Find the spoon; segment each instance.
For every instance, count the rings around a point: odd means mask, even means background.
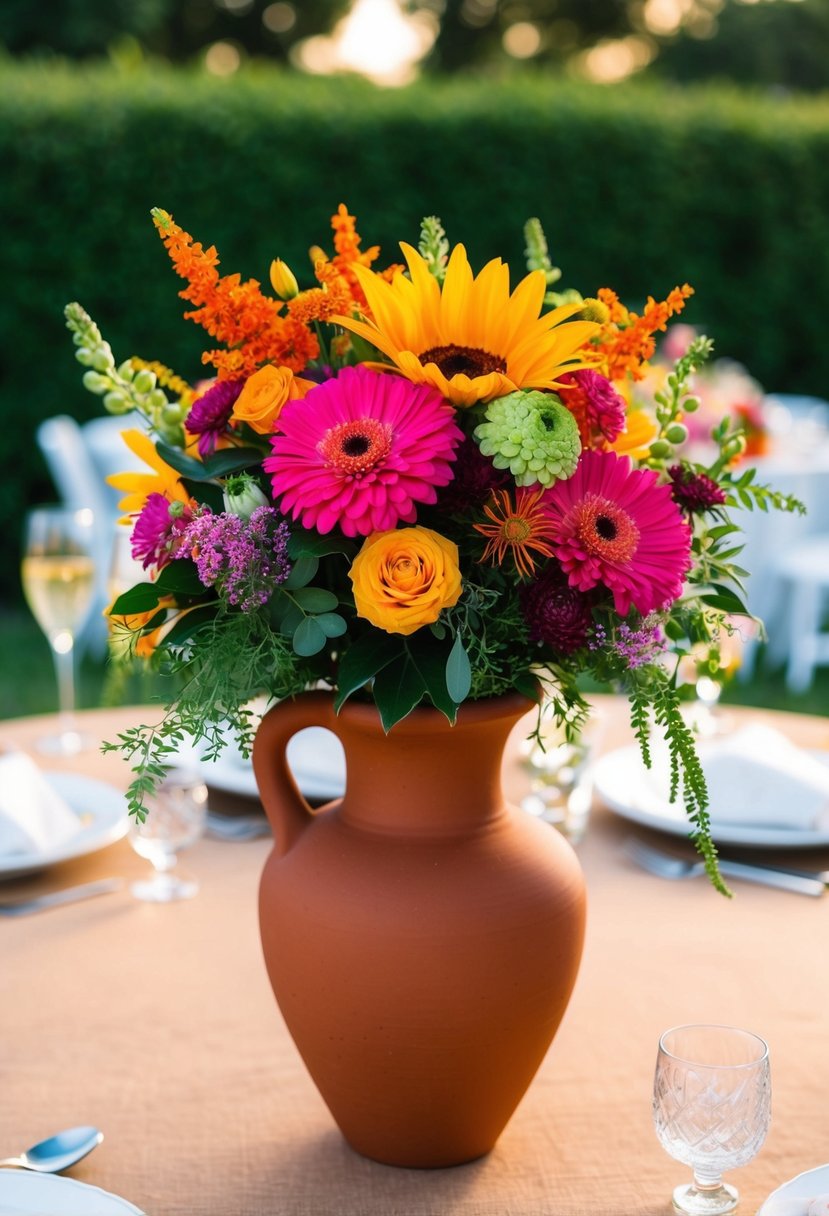
[[[51,1137],[36,1144],[18,1156],[0,1160],[0,1167],[9,1167],[27,1169],[42,1173],[56,1173],[67,1169],[85,1157],[99,1144],[103,1141],[103,1133],[94,1127],[82,1126],[64,1130]]]

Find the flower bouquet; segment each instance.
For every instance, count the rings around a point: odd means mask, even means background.
[[[134,763],[131,811],[143,816],[143,799],[185,738],[194,737],[214,758],[231,734],[247,755],[255,733],[252,698],[284,699],[320,685],[333,689],[338,710],[350,698],[373,699],[386,731],[424,702],[454,721],[460,704],[516,690],[545,701],[574,734],[588,712],[583,678],[625,690],[646,761],[652,728],[664,733],[671,755],[674,797],[681,791],[694,839],[721,890],[708,820],[705,781],[674,682],[677,662],[695,644],[714,645],[733,614],[743,613],[734,508],[798,507],[734,467],[745,438],[727,423],[715,431],[716,456],[704,467],[682,458],[687,416],[698,406],[687,385],[712,348],[709,339],[696,337],[646,409],[631,408],[632,386],[645,375],[656,338],[693,292],[687,285],[633,313],[607,288],[590,297],[560,289],[539,221],[525,225],[527,273],[511,291],[509,267],[494,258],[475,277],[462,244],[451,249],[438,219],[425,219],[417,248],[401,243],[404,262],[377,270],[378,248],[363,249],[352,218],[342,205],[333,219],[333,253],[311,248],[315,285],[301,289],[288,265],[272,262],[270,295],[257,281],[219,273],[217,251],[197,243],[162,209],[152,212],[156,229],[184,286],[187,313],[212,339],[202,358],[212,378],[190,385],[163,365],[134,357],[118,363],[91,318],[75,303],[65,310],[87,386],[111,413],[132,416],[125,443],[146,462],[146,472],[115,477],[145,580],[116,598],[108,615],[129,652],[172,673],[177,685],[161,724],[128,731],[115,743]]]

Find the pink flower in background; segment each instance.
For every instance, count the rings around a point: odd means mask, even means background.
[[[272,438],[273,455],[263,461],[283,513],[324,534],[339,526],[347,536],[366,535],[416,521],[416,504],[436,502],[437,488],[451,481],[455,450],[462,438],[452,408],[432,386],[415,384],[394,374],[379,373],[362,367],[345,369],[307,394],[306,398],[287,403],[280,416],[280,433]]]
[[[571,479],[557,482],[545,494],[545,502],[556,524],[552,545],[571,586],[586,592],[601,583],[612,591],[616,611],[625,617],[632,606],[644,615],[675,600],[681,593],[685,575],[690,567],[691,531],[672,497],[669,485],[659,485],[655,471],[633,468],[630,459],[611,452],[584,451]]]

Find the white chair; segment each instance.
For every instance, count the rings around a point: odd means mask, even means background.
[[[829,534],[817,534],[807,538],[786,552],[781,553],[774,563],[774,572],[789,593],[788,630],[788,658],[786,670],[786,684],[790,691],[797,693],[806,691],[811,686],[816,666],[829,664],[829,629],[822,628],[824,612],[829,602]]]

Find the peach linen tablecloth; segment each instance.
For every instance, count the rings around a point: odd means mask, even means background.
[[[589,922],[584,962],[570,1008],[543,1065],[493,1153],[474,1164],[442,1171],[397,1170],[360,1158],[345,1145],[305,1071],[274,1003],[261,958],[257,927],[257,884],[269,842],[228,843],[206,838],[187,852],[185,863],[202,882],[195,900],[164,906],[141,904],[124,891],[0,924],[0,1156],[9,1155],[61,1127],[90,1122],[105,1131],[105,1143],[71,1172],[73,1176],[125,1196],[152,1216],[650,1216],[669,1212],[671,1187],[686,1178],[686,1168],[668,1158],[655,1139],[651,1119],[651,1086],[658,1034],[675,1023],[707,1021],[744,1025],[769,1039],[773,1078],[773,1121],[767,1143],[753,1163],[732,1173],[746,1214],[754,1213],[771,1189],[801,1171],[829,1161],[829,897],[818,899],[741,884],[729,903],[701,880],[673,884],[638,871],[625,857],[621,843],[630,832],[657,839],[597,806],[580,853],[589,889]],[[125,841],[36,877],[2,884],[0,898],[115,874],[131,879],[146,867]],[[802,746],[829,749],[829,719],[762,713]],[[57,765],[125,787],[129,772],[120,757],[92,752]],[[83,728],[104,739],[158,711],[134,708],[86,713]],[[54,720],[32,718],[0,723],[0,743],[27,748]],[[612,714],[605,748],[629,742],[625,706],[608,699]],[[785,860],[815,869],[829,866],[829,849],[786,855]],[[514,763],[507,766],[507,785],[518,794],[523,779]]]

